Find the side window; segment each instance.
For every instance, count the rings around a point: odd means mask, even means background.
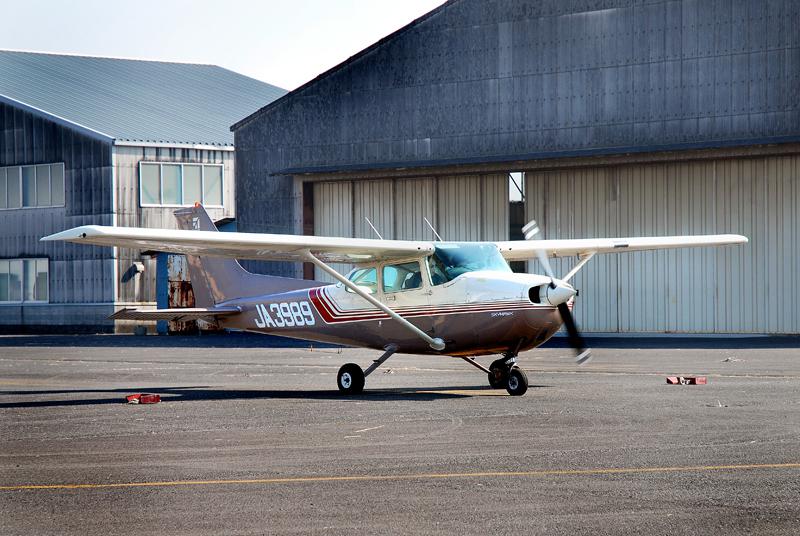
[[[375,294],[377,290],[377,272],[376,268],[364,268],[352,272],[348,279],[370,294]],[[354,293],[349,287],[345,287],[347,292]]]
[[[419,263],[417,262],[409,262],[400,264],[391,265],[383,267],[383,288],[384,292],[394,292],[419,288],[422,286],[422,280]]]
[[[427,260],[431,278],[431,283],[433,286],[440,285],[445,283],[449,280],[445,272],[440,260],[434,256],[429,256]]]

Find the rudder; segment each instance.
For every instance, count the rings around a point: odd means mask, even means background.
[[[219,257],[186,255],[190,278],[197,307],[212,307],[217,304],[239,298],[284,292],[318,286],[323,283],[313,281],[255,274],[245,270],[236,259]],[[192,207],[179,209],[174,212],[179,228],[185,230],[219,231],[202,205],[197,204]]]

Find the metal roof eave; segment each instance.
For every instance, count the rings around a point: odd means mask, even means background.
[[[70,129],[97,140],[107,143],[113,144],[116,139],[112,136],[64,118],[10,97],[0,94],[0,102],[16,107],[53,122],[63,127]]]
[[[129,147],[143,147],[166,148],[177,148],[201,150],[234,152],[234,145],[217,145],[209,143],[173,142],[157,142],[147,141],[125,140],[118,139],[114,141],[114,146]]]
[[[398,170],[452,166],[466,166],[480,164],[520,164],[531,161],[567,158],[596,157],[633,154],[732,148],[747,146],[775,145],[800,142],[800,135],[790,135],[745,139],[712,140],[697,142],[688,142],[647,146],[643,145],[635,146],[604,147],[585,149],[559,150],[517,154],[407,161],[398,161],[371,163],[318,166],[291,167],[272,172],[269,176],[292,175],[317,175],[394,169]]]
[[[445,2],[402,27],[386,36],[340,63],[325,71],[306,83],[276,99],[230,126],[230,131],[234,132],[243,126],[256,119],[275,107],[315,85],[332,74],[354,63],[365,56],[442,11],[458,0],[446,0]]]

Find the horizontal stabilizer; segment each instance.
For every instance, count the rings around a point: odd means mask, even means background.
[[[153,321],[157,320],[180,321],[185,321],[201,319],[208,319],[216,317],[232,315],[240,313],[241,309],[237,307],[216,307],[212,308],[186,308],[164,309],[152,309],[124,308],[110,316],[109,319],[118,320],[130,320]]]

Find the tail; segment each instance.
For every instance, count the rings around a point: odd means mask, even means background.
[[[220,303],[239,298],[285,292],[318,286],[323,283],[314,281],[256,274],[247,271],[234,259],[215,257],[203,257],[186,255],[190,277],[197,307],[212,307]],[[201,204],[197,204],[193,207],[180,209],[174,212],[180,229],[187,230],[219,231]]]

